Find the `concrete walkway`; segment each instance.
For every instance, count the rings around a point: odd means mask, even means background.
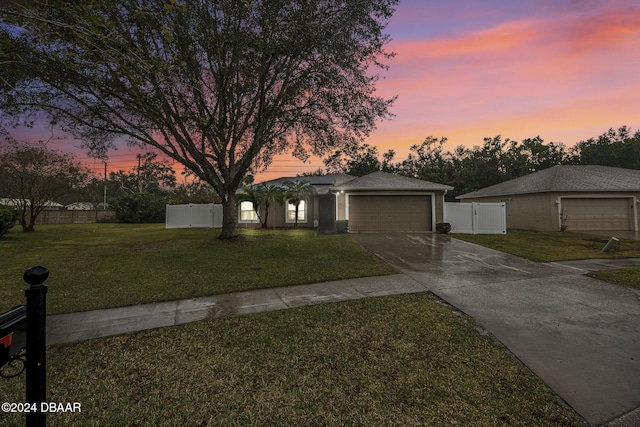
[[[396,275],[362,278],[287,287],[249,291],[176,301],[153,303],[127,307],[48,316],[47,321],[47,345],[59,344],[169,326],[173,326],[195,321],[284,309],[308,305],[380,296],[424,292],[428,291],[425,287],[408,276],[403,274]]]
[[[591,424],[621,427],[640,425],[640,291],[607,284],[584,276],[589,271],[640,265],[640,260],[596,260],[541,264],[436,234],[363,234],[354,236],[362,245],[401,270],[403,274],[243,292],[215,296],[113,309],[49,316],[47,322],[47,344],[58,344],[180,324],[200,320],[282,309],[326,302],[334,302],[370,297],[431,291],[452,305],[472,316],[553,389]]]

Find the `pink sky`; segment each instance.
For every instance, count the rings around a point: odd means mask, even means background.
[[[394,119],[380,123],[366,142],[378,147],[380,154],[392,148],[397,152],[396,160],[403,160],[411,145],[421,143],[426,136],[448,137],[448,147],[481,145],[484,138],[498,135],[515,140],[539,136],[547,142],[563,143],[568,146],[603,133],[608,129],[626,125],[635,130],[640,129],[640,5],[637,0],[401,0],[388,28],[393,40],[388,49],[396,53],[378,86],[381,96],[399,96],[393,107]],[[279,156],[267,172],[259,175],[258,180],[290,176],[324,167],[320,159],[311,159],[307,164],[288,156]],[[110,155],[110,170],[132,166],[135,152],[123,147]],[[97,163],[94,168],[99,172],[103,166]]]
[[[539,135],[547,142],[561,142],[568,146],[603,133],[609,128],[624,125],[640,130],[640,3],[636,1],[523,1],[446,1],[402,0],[388,28],[394,40],[388,47],[397,54],[379,87],[379,93],[385,96],[399,95],[392,110],[396,117],[382,123],[366,142],[378,147],[380,153],[394,148],[398,161],[405,157],[411,145],[421,143],[426,136],[448,137],[447,147],[481,145],[484,138],[498,135],[518,141]],[[266,178],[316,169],[323,164],[317,158],[305,169],[300,162],[283,159],[275,161]]]

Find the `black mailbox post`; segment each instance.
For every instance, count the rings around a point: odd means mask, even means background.
[[[44,267],[38,266],[31,268],[24,273],[24,279],[30,286],[24,291],[27,301],[27,305],[17,306],[4,313],[0,314],[0,376],[7,378],[16,377],[26,370],[26,400],[35,410],[26,413],[26,426],[46,426],[46,412],[40,410],[42,402],[46,402],[46,299],[47,287],[44,283],[50,272]]]
[[[37,266],[31,268],[25,272],[23,278],[31,286],[24,291],[27,301],[27,315],[26,326],[27,330],[26,343],[27,360],[26,365],[26,401],[31,404],[36,404],[39,409],[42,402],[46,402],[46,299],[47,287],[44,283],[49,276],[49,272],[45,267]],[[26,423],[27,427],[46,425],[46,413],[38,410],[34,412],[29,412],[26,416]]]

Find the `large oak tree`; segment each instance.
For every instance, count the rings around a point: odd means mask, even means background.
[[[237,235],[236,192],[248,171],[267,167],[275,154],[290,151],[301,159],[357,144],[373,129],[377,120],[388,117],[391,100],[376,95],[375,86],[390,54],[384,49],[389,37],[383,32],[398,0],[68,0],[52,0],[0,8],[0,36],[4,57],[0,109],[13,121],[28,112],[45,111],[52,122],[84,141],[92,152],[104,155],[115,138],[124,136],[134,143],[152,146],[179,162],[216,190],[224,204],[222,239]]]

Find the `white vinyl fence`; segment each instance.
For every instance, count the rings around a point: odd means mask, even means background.
[[[222,218],[223,216],[221,204],[187,204],[183,205],[166,205],[166,228],[218,228],[222,227]]]
[[[465,203],[445,202],[444,207],[444,222],[451,223],[451,232],[456,233],[481,234],[506,234],[506,208],[505,203],[477,203],[479,202]]]

